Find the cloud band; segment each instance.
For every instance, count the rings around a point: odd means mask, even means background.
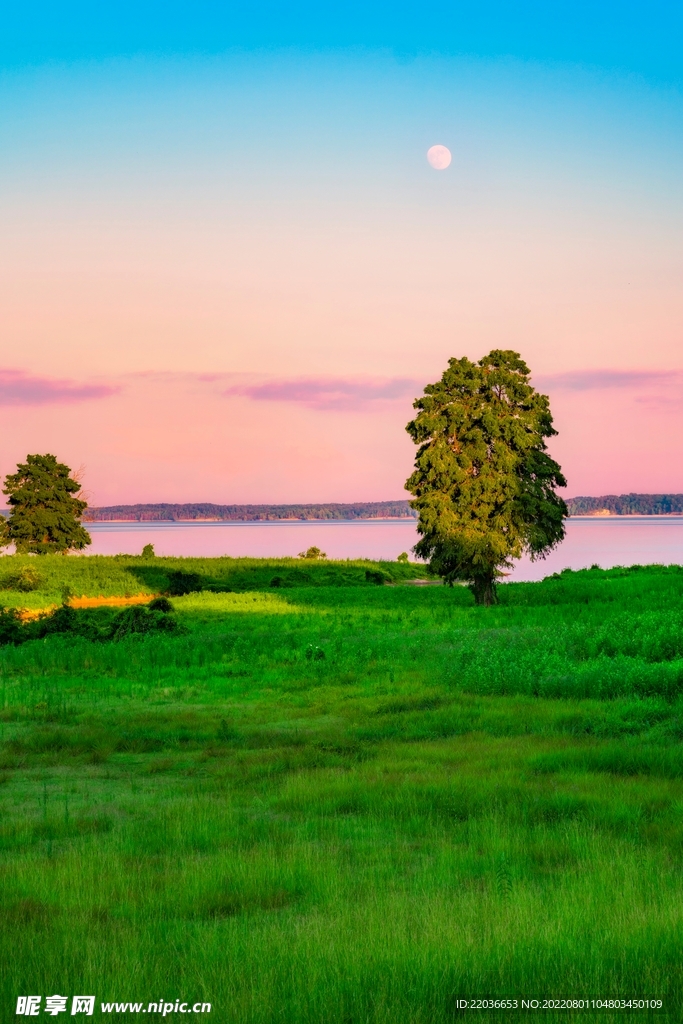
[[[119,386],[108,384],[85,384],[67,380],[36,376],[18,370],[0,369],[0,406],[22,406],[41,405],[53,403],[72,403],[111,396],[121,390]]]

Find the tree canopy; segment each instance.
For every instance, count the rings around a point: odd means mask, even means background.
[[[555,434],[547,396],[537,393],[529,382],[530,371],[517,352],[496,349],[476,363],[466,358],[452,358],[440,380],[424,388],[424,395],[413,403],[418,413],[406,428],[418,448],[414,471],[405,486],[415,497],[411,504],[418,514],[418,531],[421,537],[414,549],[417,555],[429,560],[433,570],[449,583],[468,582],[478,603],[490,604],[496,601],[495,584],[514,560],[526,552],[534,559],[543,557],[563,539],[567,507],[554,488],[567,486],[559,465],[547,454],[545,439]]]
[[[298,557],[303,559],[314,560],[326,559],[327,555],[315,546],[311,546],[304,552],[300,552]]]
[[[11,511],[4,528],[3,543],[13,543],[18,553],[66,553],[70,550],[79,550],[91,543],[90,535],[80,523],[80,519],[88,504],[78,496],[82,486],[72,477],[69,466],[58,462],[54,454],[28,455],[26,463],[18,465],[16,473],[7,475],[2,492],[7,495]]]

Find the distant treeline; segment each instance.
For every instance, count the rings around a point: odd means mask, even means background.
[[[660,515],[683,514],[683,494],[641,494],[632,493],[623,495],[609,495],[597,497],[590,497],[582,496],[566,500],[571,515],[587,515],[608,512],[615,515]]]
[[[348,504],[250,505],[223,505],[208,503],[173,504],[169,503],[121,505],[87,509],[83,521],[97,522],[110,521],[138,521],[142,522],[202,520],[244,521],[313,520],[344,520],[390,518],[415,518],[416,514],[410,507],[407,500],[377,502],[361,502]]]
[[[234,521],[324,520],[344,520],[390,518],[417,518],[406,499],[396,501],[320,504],[276,505],[224,505],[209,503],[189,503],[179,504],[167,503],[120,505],[87,509],[84,521],[161,521],[215,520]],[[584,496],[566,499],[570,515],[588,515],[608,512],[614,515],[660,515],[683,514],[683,494],[641,494],[631,493],[626,495]]]
[[[167,503],[120,505],[88,508],[82,519],[93,522],[118,521],[165,522],[196,520],[215,521],[347,520],[387,518],[417,518],[406,499],[397,501],[324,504],[272,505],[224,505],[209,503],[193,503],[179,504]],[[624,495],[609,495],[596,497],[582,496],[566,499],[570,515],[592,515],[609,513],[613,515],[683,515],[683,494],[641,494],[631,493]],[[7,515],[9,510],[1,510],[0,514]]]

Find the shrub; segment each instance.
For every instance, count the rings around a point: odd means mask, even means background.
[[[199,574],[180,570],[176,570],[169,573],[166,593],[171,596],[183,596],[192,593],[201,592],[204,588],[204,580]]]
[[[137,606],[127,608],[113,615],[110,609],[96,609],[78,610],[64,604],[52,614],[24,624],[15,610],[0,610],[0,645],[19,644],[32,640],[43,639],[53,635],[70,635],[93,641],[118,641],[134,634],[147,634],[157,632],[184,632],[184,628],[169,613],[173,611],[171,603],[162,597],[153,603],[157,607]]]
[[[143,606],[136,606],[126,609],[117,616],[110,631],[110,639],[115,640],[120,640],[132,634],[147,634],[153,632],[175,632],[179,630],[179,626],[176,620],[163,611],[151,610]]]
[[[23,592],[30,592],[40,589],[43,582],[43,578],[34,567],[30,566],[23,566],[15,572],[8,574],[3,578],[1,586],[3,590],[13,590]]]
[[[0,644],[17,644],[22,642],[22,625],[17,612],[13,609],[0,609]]]
[[[102,620],[102,616],[96,612],[88,611],[78,611],[65,603],[51,615],[45,616],[33,622],[27,623],[23,628],[23,636],[21,642],[33,639],[41,639],[54,634],[71,634],[93,640],[103,640],[108,639],[108,631]]]
[[[149,544],[144,545],[142,550],[141,557],[144,559],[151,559],[155,557],[154,545],[147,543]]]
[[[310,560],[318,560],[327,558],[326,553],[322,552],[317,546],[311,546],[304,552],[300,552],[298,557]]]
[[[366,581],[378,585],[383,585],[392,581],[387,573],[380,569],[366,569],[365,576]]]

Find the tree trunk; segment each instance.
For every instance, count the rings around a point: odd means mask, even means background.
[[[475,604],[489,607],[498,603],[496,589],[495,578],[491,575],[476,577],[470,587],[475,599]]]

